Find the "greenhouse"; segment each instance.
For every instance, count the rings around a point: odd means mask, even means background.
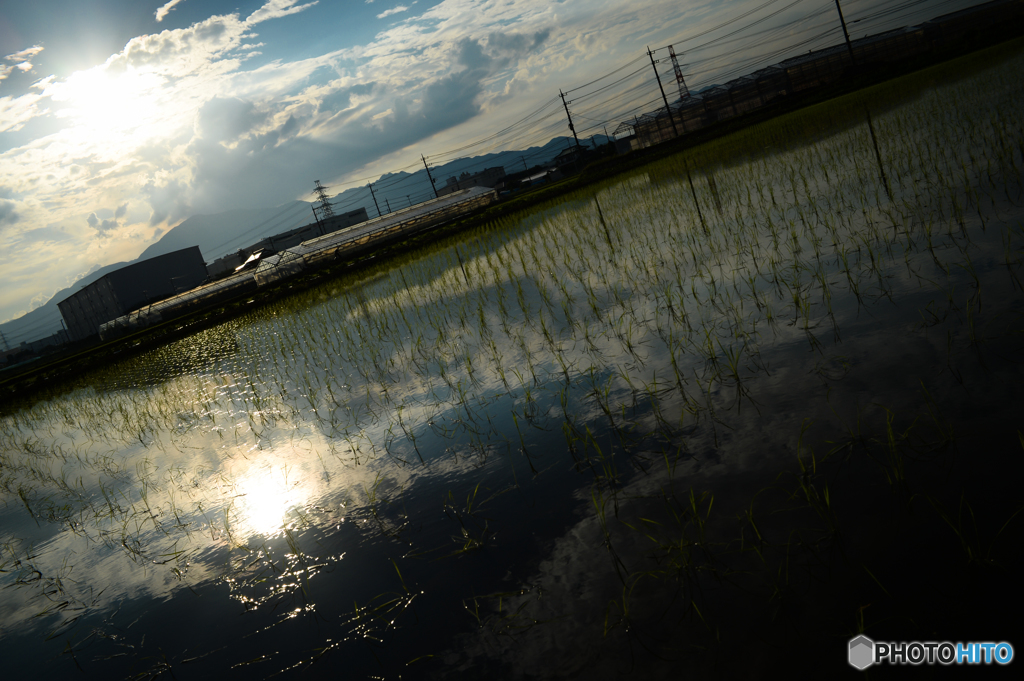
[[[407,236],[428,228],[433,227],[495,201],[497,197],[496,190],[484,187],[472,187],[361,223],[353,228],[336,232],[305,242],[287,250],[278,257],[265,259],[256,271],[255,278],[258,285],[263,286],[288,277],[308,267],[323,265],[341,258],[349,258],[400,236]]]

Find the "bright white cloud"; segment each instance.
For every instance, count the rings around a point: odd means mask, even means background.
[[[185,0],[170,0],[166,4],[157,9],[155,14],[155,18],[158,23],[163,21],[163,20],[174,7]]]
[[[255,11],[246,19],[245,24],[251,26],[270,20],[298,13],[318,4],[318,0],[301,5],[296,5],[297,0],[268,0],[262,7]]]
[[[399,5],[393,8],[376,15],[376,18],[382,19],[395,14],[410,10],[408,6]]]
[[[47,113],[48,108],[39,104],[44,100],[44,96],[38,93],[32,92],[18,97],[0,97],[0,132],[16,132],[20,130],[29,122]]]
[[[45,49],[38,44],[15,53],[7,55],[2,59],[4,63],[0,63],[0,82],[9,77],[15,70],[25,72],[31,71],[34,67],[30,60]]]
[[[5,56],[3,60],[16,63],[28,61],[44,50],[43,46],[36,45],[12,54],[10,54]]]

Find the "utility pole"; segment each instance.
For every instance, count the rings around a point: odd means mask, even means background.
[[[856,61],[844,17],[840,5],[839,0],[835,0],[835,2],[841,23],[846,43],[851,60],[852,67],[857,67]]]
[[[656,66],[656,62],[653,58],[653,54],[648,45],[648,54],[651,61],[652,67],[654,70],[661,94],[668,113],[674,134],[678,137],[678,132],[671,109],[669,106]]]
[[[578,171],[578,159],[579,155],[578,151],[579,145],[577,140],[576,152],[572,153],[573,159],[573,165],[574,169]],[[573,145],[567,139],[567,151],[573,151]]]
[[[1,330],[0,332],[0,341],[1,339],[4,345],[5,349],[5,350],[9,350],[10,348],[5,336]],[[62,326],[63,324],[63,320],[61,320],[62,322]]]
[[[431,183],[433,191],[436,199],[438,196],[435,183],[430,173],[429,167],[425,158],[421,153],[421,159],[422,159],[427,172],[428,177]]]
[[[389,202],[387,198],[385,198],[386,205],[389,214],[392,212],[390,208]]]
[[[560,91],[560,95],[567,115],[569,128],[572,132],[577,147],[580,146],[579,142],[571,117],[565,98],[565,95]]]
[[[311,209],[313,213],[315,221],[322,235],[323,233],[323,227],[320,221],[316,211],[315,206],[311,204]]]
[[[378,203],[377,203],[373,189],[372,183],[367,183],[371,193],[371,197],[372,197],[379,216],[381,215],[381,211],[380,211]]]

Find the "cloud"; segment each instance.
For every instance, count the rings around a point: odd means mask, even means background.
[[[243,40],[255,36],[250,32],[253,27],[266,21],[298,13],[316,5],[317,1],[299,5],[293,0],[269,0],[243,20],[236,14],[216,15],[185,28],[165,30],[159,33],[138,36],[129,41],[121,52],[112,56],[98,68],[111,73],[119,73],[131,68],[144,70],[176,78],[201,72],[208,69],[235,49],[252,49],[243,45]],[[172,0],[161,9],[177,4]],[[228,66],[238,66],[229,60]]]
[[[111,220],[107,219],[101,220],[94,212],[89,214],[86,221],[89,226],[90,227],[95,230],[98,235],[103,235],[119,226],[116,220]]]
[[[159,33],[136,37],[129,41],[121,52],[111,57],[96,70],[114,74],[124,73],[128,68],[171,77],[183,77],[204,69],[230,51],[240,46],[246,33],[246,26],[234,15],[212,17],[183,29],[165,30]]]
[[[163,176],[158,176],[151,179],[143,186],[142,191],[146,196],[151,208],[149,223],[153,227],[165,222],[174,223],[184,219],[189,216],[191,209],[188,200],[188,188],[180,179]]]
[[[216,212],[230,207],[267,205],[269,196],[296,196],[307,192],[313,183],[302,171],[327,164],[341,153],[338,145],[327,140],[319,141],[301,134],[309,119],[295,116],[271,116],[268,111],[238,109],[233,111],[242,115],[221,120],[215,131],[221,135],[196,136],[189,143],[185,154],[192,160],[191,171],[185,183],[176,187],[180,197],[189,196],[189,203],[195,212]],[[249,122],[256,122],[252,127],[247,127]]]
[[[229,143],[252,130],[267,119],[266,113],[257,111],[254,103],[237,98],[229,98],[215,97],[204,104],[196,115],[195,131],[198,138],[215,143]]]
[[[411,8],[408,6],[399,5],[391,9],[386,10],[381,13],[376,15],[376,19],[382,19],[395,14],[407,11]]]
[[[521,56],[539,49],[551,35],[551,29],[547,28],[532,34],[517,33],[509,34],[493,32],[488,35],[488,46],[497,52]]]
[[[248,17],[244,23],[248,26],[253,26],[257,24],[268,20],[282,17],[301,12],[317,4],[318,0],[301,5],[296,6],[297,0],[270,0]]]
[[[352,85],[347,87],[331,87],[320,90],[315,96],[317,110],[331,116],[355,106],[357,102],[367,97],[373,93],[375,85],[373,82]]]
[[[17,209],[17,202],[9,199],[0,199],[0,229],[4,226],[15,224],[20,221],[20,216]]]
[[[125,202],[112,211],[105,209],[98,211],[104,214],[112,214],[113,218],[102,219],[94,212],[90,213],[86,219],[87,225],[94,230],[96,236],[104,237],[109,236],[112,231],[120,229],[123,225],[122,220],[126,215],[129,203]],[[133,236],[130,234],[126,235],[122,234],[122,236]]]
[[[162,21],[174,7],[185,0],[170,0],[166,4],[157,9],[155,14],[155,18],[158,23]]]
[[[3,59],[4,63],[0,63],[0,83],[16,71],[25,72],[29,72],[33,69],[33,65],[30,60],[43,51],[44,47],[37,45],[33,46],[11,54],[6,55]]]
[[[44,47],[36,45],[14,53],[10,54],[4,57],[5,61],[20,62],[28,61],[43,51]]]
[[[67,241],[73,237],[63,229],[51,225],[43,227],[29,230],[20,234],[18,239],[21,244],[38,244]]]

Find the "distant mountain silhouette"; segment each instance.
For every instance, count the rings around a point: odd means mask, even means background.
[[[171,229],[156,242],[144,250],[137,260],[143,260],[193,246],[198,245],[207,263],[267,236],[285,231],[292,227],[310,223],[313,217],[308,203],[295,201],[271,208],[241,209],[210,215],[198,215],[190,217]]]
[[[433,197],[433,193],[425,168],[412,173],[402,172],[385,174],[373,183],[376,205],[368,187],[352,188],[333,197],[332,204],[336,213],[366,207],[369,216],[376,217],[378,205],[381,213],[397,210]],[[562,151],[570,147],[575,141],[569,137],[555,137],[543,146],[526,149],[498,152],[470,158],[460,158],[442,165],[430,167],[436,189],[444,188],[449,177],[457,177],[463,172],[474,174],[487,168],[501,166],[509,174],[548,164]],[[611,139],[601,135],[595,135],[592,142],[598,145],[604,144]],[[585,146],[592,146],[591,137],[580,141]]]

